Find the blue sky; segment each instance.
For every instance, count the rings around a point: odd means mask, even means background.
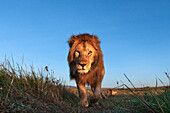
[[[19,52],[23,57],[24,54],[24,60],[27,65],[31,65],[33,63],[35,67],[44,68],[47,64],[50,69],[54,70],[56,78],[61,78],[66,81],[66,84],[71,85],[75,85],[75,82],[69,80],[69,70],[67,62],[67,56],[69,48],[67,41],[73,33],[76,35],[80,33],[93,33],[98,36],[101,41],[101,46],[104,56],[104,61],[106,72],[103,82],[103,87],[116,87],[116,82],[121,80],[125,83],[129,84],[123,75],[124,72],[137,87],[143,86],[155,86],[155,79],[159,78],[167,84],[168,81],[164,73],[168,69],[170,69],[170,7],[170,1],[166,0],[163,1],[159,0],[124,0],[120,1],[116,0],[74,0],[19,0],[15,1],[7,0],[0,0],[0,32],[4,34],[16,47]],[[16,62],[21,63],[21,60],[14,47],[0,34],[0,62],[4,62],[5,54],[10,60],[12,55]]]

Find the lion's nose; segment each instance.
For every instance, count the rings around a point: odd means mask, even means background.
[[[86,63],[81,63],[79,64],[83,67],[88,64]]]

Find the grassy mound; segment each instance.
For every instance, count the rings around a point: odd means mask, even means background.
[[[31,67],[31,71],[25,71],[21,66],[17,65],[17,69],[11,66],[10,62],[6,62],[0,65],[0,112],[51,112],[61,112],[65,111],[66,112],[71,112],[72,110],[71,106],[64,101],[67,97],[66,95],[71,95],[71,93],[67,91],[66,91],[64,87],[62,87],[61,81],[51,77],[53,75],[48,71],[47,67],[43,70],[42,70],[37,73],[34,70],[33,66]]]

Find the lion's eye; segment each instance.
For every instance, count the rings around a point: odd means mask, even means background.
[[[78,57],[80,53],[79,51],[76,51],[75,54],[76,57]]]
[[[92,51],[89,51],[88,53],[89,57],[92,53]]]

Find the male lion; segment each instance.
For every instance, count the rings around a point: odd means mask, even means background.
[[[97,36],[92,35],[85,33],[87,34],[82,34],[75,36],[76,35],[71,36],[71,37],[68,42],[70,47],[69,53],[68,56],[68,62],[70,69],[70,78],[75,80],[77,84],[77,88],[79,93],[80,100],[80,104],[86,107],[90,106],[88,104],[86,93],[86,91],[85,84],[90,85],[93,93],[93,95],[90,99],[90,104],[96,103],[100,98],[101,94],[101,85],[105,72],[103,60],[103,55],[100,46],[100,42]]]

